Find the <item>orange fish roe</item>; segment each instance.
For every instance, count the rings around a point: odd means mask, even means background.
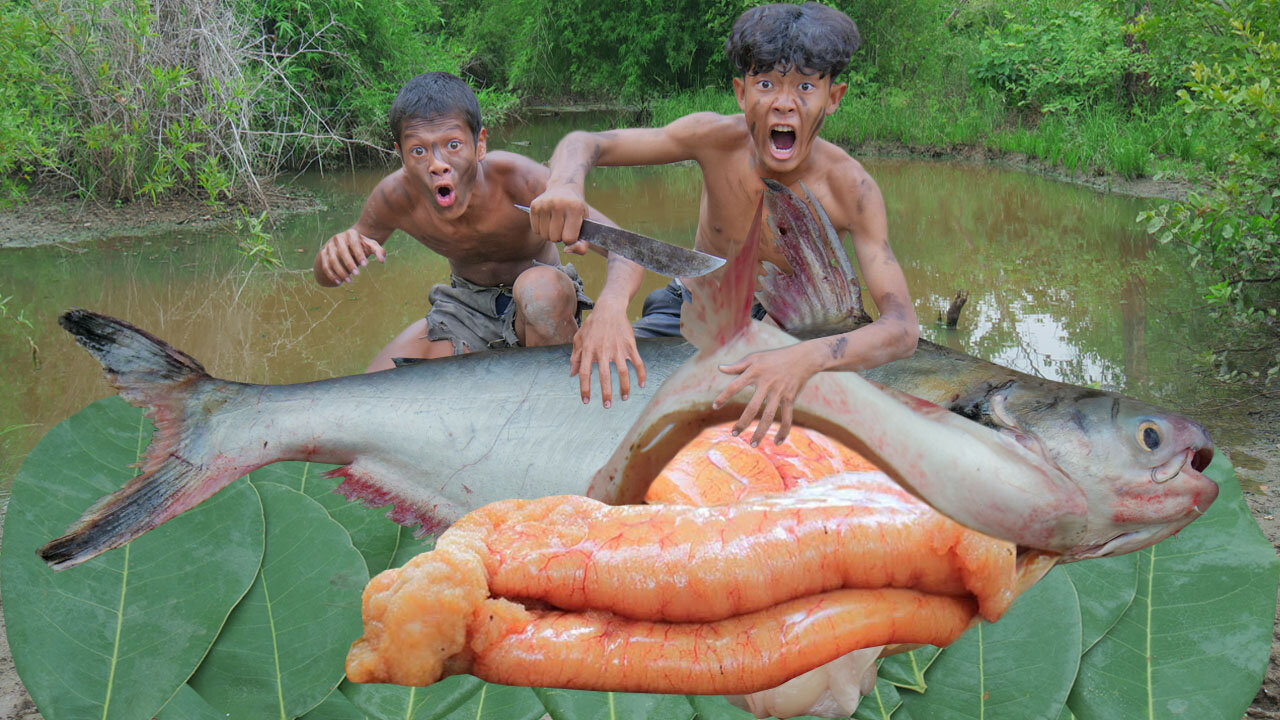
[[[658,475],[646,494],[646,502],[697,505],[715,505],[728,504],[750,496],[783,491],[834,474],[846,472],[879,472],[878,468],[860,455],[821,433],[795,426],[783,445],[775,445],[772,432],[758,447],[751,447],[749,439],[754,433],[754,424],[738,436],[731,434],[732,422],[706,428],[683,448]]]
[[[963,528],[904,491],[857,454],[816,433],[794,429],[789,443],[752,448],[723,427],[700,435],[660,475],[663,488],[649,497],[679,504],[616,507],[575,496],[497,502],[469,514],[442,535],[435,550],[374,578],[364,593],[365,633],[348,656],[348,676],[355,681],[423,685],[457,671],[508,684],[643,692],[746,693],[774,686],[855,649],[891,643],[946,644],[963,632],[978,611],[992,621],[1007,609],[1015,590],[1015,547]]]
[[[771,688],[855,649],[899,642],[948,645],[969,627],[974,611],[972,600],[926,594],[909,590],[841,590],[798,599],[764,611],[708,623],[668,623],[628,620],[603,612],[570,613],[539,611],[484,614],[474,631],[472,674],[488,681],[511,685],[544,686],[575,689],[693,694],[742,694]]]

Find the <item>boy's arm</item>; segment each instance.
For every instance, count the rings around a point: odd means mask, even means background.
[[[638,383],[642,388],[645,383],[645,367],[637,348],[633,330],[627,318],[628,304],[640,286],[644,270],[630,260],[615,253],[609,253],[608,258],[605,284],[578,332],[574,335],[570,374],[579,376],[582,402],[590,403],[592,367],[598,366],[602,403],[607,409],[612,404],[612,389],[611,364],[616,368],[619,380],[619,392],[622,400],[628,400],[630,391],[630,374],[625,363],[629,360],[635,369]],[[588,208],[589,219],[611,225],[615,224],[594,209]]]
[[[919,327],[902,271],[889,246],[883,199],[873,180],[864,174],[865,182],[853,177],[851,186],[858,187],[863,201],[863,212],[846,212],[843,216],[854,218],[849,228],[863,277],[880,314],[874,322],[844,334],[809,340],[775,350],[750,354],[734,365],[721,366],[721,372],[738,375],[713,402],[713,408],[718,408],[741,389],[754,384],[755,392],[733,429],[734,434],[742,432],[758,414],[760,422],[752,438],[753,445],[763,441],[776,415],[781,420],[776,442],[783,442],[792,425],[794,400],[812,375],[825,370],[863,370],[909,356],[914,352],[919,334]]]
[[[368,256],[373,255],[380,261],[385,262],[385,251],[382,245],[396,228],[388,220],[394,216],[393,198],[399,195],[393,174],[382,180],[368,198],[356,223],[350,228],[331,237],[320,249],[313,264],[313,274],[319,285],[326,287],[334,287],[346,282],[351,282],[354,276],[359,274],[359,268],[366,265]]]
[[[531,222],[536,233],[552,242],[562,242],[569,246],[576,242],[582,219],[588,215],[584,189],[586,174],[594,166],[628,166],[664,164],[686,160],[697,160],[699,152],[717,144],[726,135],[718,129],[729,119],[710,112],[685,116],[661,128],[621,129],[595,133],[576,131],[565,136],[557,146],[550,161],[551,174],[545,191],[531,203]]]
[[[602,252],[607,258],[606,281],[593,307],[573,339],[570,375],[579,377],[581,398],[584,404],[590,403],[592,371],[598,368],[602,404],[607,408],[611,406],[613,397],[611,365],[618,371],[620,399],[628,400],[630,391],[630,373],[627,367],[628,360],[635,369],[638,383],[642,387],[645,382],[645,368],[635,342],[634,334],[626,315],[628,304],[640,286],[644,270],[630,260],[615,253]],[[516,166],[522,169],[511,177],[522,177],[523,187],[511,189],[515,197],[532,205],[534,196],[546,191],[549,172],[547,168],[520,155]],[[585,216],[597,222],[614,226],[610,219],[584,203]],[[588,244],[583,242],[564,246],[566,251],[584,255]]]

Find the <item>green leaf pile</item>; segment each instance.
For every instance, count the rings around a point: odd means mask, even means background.
[[[341,499],[319,465],[282,462],[256,471],[199,506],[129,544],[70,570],[53,574],[35,554],[35,549],[64,530],[92,501],[124,484],[150,433],[141,412],[113,398],[95,403],[50,431],[26,460],[14,485],[0,551],[4,613],[16,667],[46,720],[267,718],[319,720],[539,720],[613,720],[617,718],[744,720],[752,716],[717,698],[503,687],[460,675],[426,688],[352,684],[342,679],[345,651],[360,633],[360,594],[369,577],[431,547],[374,511]],[[879,681],[853,717],[863,720],[959,719],[1239,718],[1254,696],[1269,656],[1280,562],[1248,512],[1229,464],[1217,459],[1207,473],[1221,485],[1221,496],[1205,515],[1171,539],[1137,554],[1058,567],[1017,601],[998,623],[977,625],[946,649],[925,648],[882,660]]]

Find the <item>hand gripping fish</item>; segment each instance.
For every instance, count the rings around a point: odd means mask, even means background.
[[[202,501],[240,476],[274,461],[299,460],[337,464],[338,492],[374,507],[390,505],[389,518],[425,533],[439,530],[467,512],[496,500],[583,493],[590,477],[592,495],[614,503],[642,497],[644,483],[698,430],[741,411],[741,402],[711,413],[710,400],[729,379],[715,368],[721,359],[796,341],[779,329],[745,321],[709,279],[695,285],[689,322],[703,349],[672,339],[639,342],[651,382],[609,410],[581,404],[576,385],[562,381],[568,347],[518,349],[457,356],[378,373],[284,386],[242,384],[210,377],[197,361],[128,323],[75,309],[59,320],[100,363],[124,399],[147,410],[157,429],[134,481],[96,503],[64,535],[41,548],[40,555],[54,568],[70,567],[130,540]],[[1205,510],[1217,488],[1199,473],[1213,454],[1204,428],[1184,418],[1116,395],[1040,380],[923,342],[915,356],[865,374],[929,402],[874,387],[851,373],[826,373],[803,392],[797,417],[869,454],[938,509],[964,523],[1075,559],[1138,549],[1169,535]],[[797,278],[843,278],[839,295],[825,287],[804,296],[770,272],[761,299],[790,328],[817,321],[863,322],[856,279],[828,222],[825,236],[811,214],[784,188],[771,186],[763,193],[775,234]],[[750,301],[750,267],[721,268],[735,284],[734,307]],[[981,477],[983,464],[1017,473],[969,486],[954,470]],[[793,306],[811,314],[804,320],[787,309]]]

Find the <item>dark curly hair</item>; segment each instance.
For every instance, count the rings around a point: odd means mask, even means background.
[[[726,54],[741,76],[774,70],[812,72],[835,79],[847,66],[852,55],[860,45],[861,39],[855,23],[841,11],[815,2],[807,2],[802,5],[782,3],[759,6],[746,11],[736,21],[725,43]]]
[[[389,110],[389,121],[392,138],[398,143],[406,122],[416,119],[428,120],[450,116],[460,116],[477,140],[482,126],[479,104],[473,91],[463,80],[452,74],[443,72],[428,72],[412,78],[400,89]]]

